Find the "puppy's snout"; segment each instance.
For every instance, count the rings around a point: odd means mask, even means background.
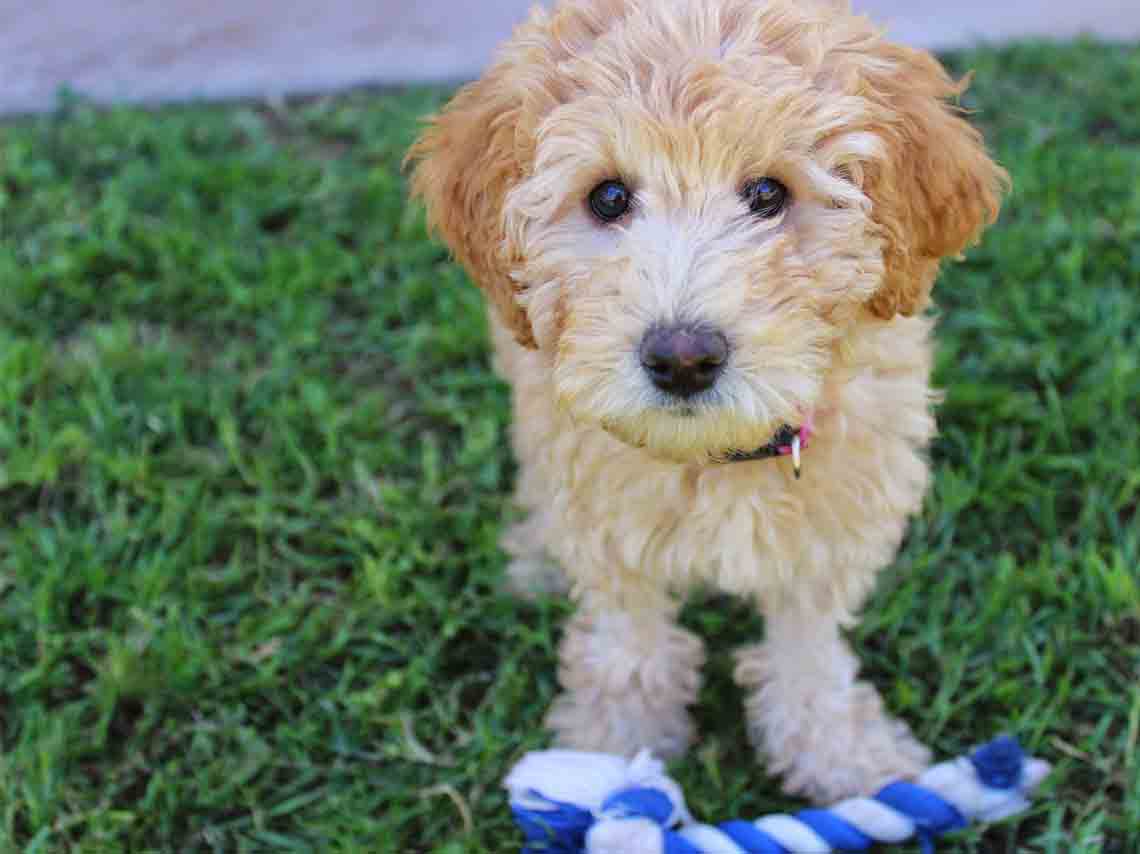
[[[712,387],[727,360],[729,350],[727,338],[715,329],[690,326],[653,327],[643,338],[639,350],[641,364],[656,387],[665,392],[681,397],[688,397]]]

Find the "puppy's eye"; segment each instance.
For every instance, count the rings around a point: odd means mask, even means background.
[[[763,218],[770,218],[779,214],[787,205],[790,200],[790,194],[785,185],[773,178],[765,177],[748,181],[741,190],[741,196],[748,205],[752,213]]]
[[[631,193],[623,182],[611,179],[603,182],[594,188],[589,194],[588,201],[591,212],[600,220],[604,222],[612,222],[620,218],[629,210],[631,203]]]

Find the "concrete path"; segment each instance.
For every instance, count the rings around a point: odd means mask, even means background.
[[[496,45],[525,14],[533,0],[32,0],[0,0],[0,113],[49,109],[62,85],[98,100],[150,101],[316,92],[356,85],[455,80],[476,75]],[[1140,0],[910,0],[855,0],[855,6],[887,24],[895,38],[922,46],[943,47],[1029,35],[1068,37],[1085,31],[1114,39],[1140,39]]]

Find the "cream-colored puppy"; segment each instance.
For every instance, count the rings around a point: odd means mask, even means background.
[[[463,88],[430,125],[412,152],[414,192],[425,200],[431,222],[490,299],[498,368],[513,387],[515,449],[521,465],[517,499],[530,516],[505,537],[516,583],[538,584],[553,560],[567,575],[579,606],[560,647],[562,692],[547,719],[562,745],[628,753],[645,746],[668,756],[684,749],[693,731],[686,709],[698,697],[702,642],[674,623],[681,593],[706,583],[753,600],[765,614],[765,643],[741,652],[736,676],[747,691],[749,730],[789,789],[824,801],[859,793],[921,769],[928,754],[903,725],[887,716],[873,687],[856,680],[857,664],[841,633],[900,544],[908,516],[919,509],[929,476],[924,450],[933,432],[930,321],[922,316],[941,258],[959,253],[996,214],[1005,174],[987,157],[981,138],[947,102],[962,90],[930,55],[886,42],[874,27],[842,6],[807,0],[564,0],[552,11],[535,10],[482,79]]]

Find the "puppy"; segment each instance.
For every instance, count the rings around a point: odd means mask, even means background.
[[[996,215],[1006,175],[987,155],[980,136],[949,102],[963,90],[929,54],[890,43],[847,7],[808,0],[566,0],[521,24],[482,79],[463,88],[431,122],[411,152],[413,186],[435,228],[489,299],[497,367],[513,388],[514,446],[520,465],[516,500],[529,515],[503,538],[517,586],[547,583],[552,560],[567,575],[578,607],[560,644],[560,693],[547,720],[562,746],[629,754],[645,746],[665,756],[685,750],[693,730],[686,708],[698,698],[703,644],[675,623],[681,594],[705,584],[753,600],[765,616],[765,642],[740,653],[735,676],[745,690],[749,733],[789,790],[826,803],[920,771],[929,756],[904,725],[887,716],[872,685],[856,680],[857,664],[841,634],[898,548],[909,515],[918,511],[929,479],[924,450],[932,436],[931,321],[923,315],[942,258],[960,253]]]

